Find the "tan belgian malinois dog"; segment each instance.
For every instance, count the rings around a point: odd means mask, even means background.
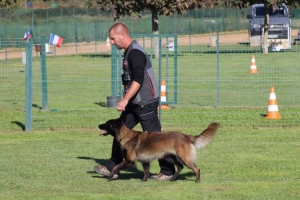
[[[149,163],[155,159],[164,159],[176,166],[177,170],[170,180],[174,181],[182,169],[184,165],[193,170],[196,175],[196,182],[200,182],[200,170],[195,163],[197,158],[196,155],[196,149],[201,149],[211,142],[219,127],[218,123],[212,123],[200,134],[196,136],[188,135],[178,132],[142,132],[130,129],[125,126],[120,119],[113,119],[108,121],[104,124],[100,124],[99,128],[104,131],[99,135],[112,135],[121,145],[124,161],[114,167],[108,179],[112,178],[114,174],[119,172],[123,168],[133,165],[135,161],[140,161],[142,164],[144,172],[143,180],[146,181],[149,176]]]

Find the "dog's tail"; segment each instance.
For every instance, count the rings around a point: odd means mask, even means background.
[[[213,139],[219,127],[219,124],[217,123],[211,123],[202,133],[197,136],[194,136],[192,139],[192,141],[196,148],[199,149],[203,148],[210,143]]]

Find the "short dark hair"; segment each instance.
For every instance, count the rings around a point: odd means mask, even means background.
[[[117,22],[111,26],[109,30],[109,34],[110,32],[110,31],[114,29],[118,33],[122,32],[128,35],[129,35],[129,30],[127,26],[123,23],[119,22]]]

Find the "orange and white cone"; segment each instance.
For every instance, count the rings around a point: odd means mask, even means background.
[[[251,64],[249,73],[251,74],[254,73],[258,73],[256,66],[255,58],[254,55],[252,55]]]
[[[166,88],[166,84],[165,80],[162,80],[161,85],[161,98],[160,96],[161,100],[161,109],[171,109],[171,107],[167,105],[167,95]]]
[[[271,87],[270,90],[270,94],[268,104],[268,113],[266,117],[264,118],[271,119],[280,119],[282,118],[279,113],[276,97],[274,87]]]
[[[106,46],[108,48],[109,48],[111,44],[110,43],[109,37],[107,37]]]

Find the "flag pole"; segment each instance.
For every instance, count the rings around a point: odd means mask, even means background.
[[[51,43],[50,45],[51,35],[53,33],[50,33],[49,40],[49,50],[50,52],[50,47]]]

